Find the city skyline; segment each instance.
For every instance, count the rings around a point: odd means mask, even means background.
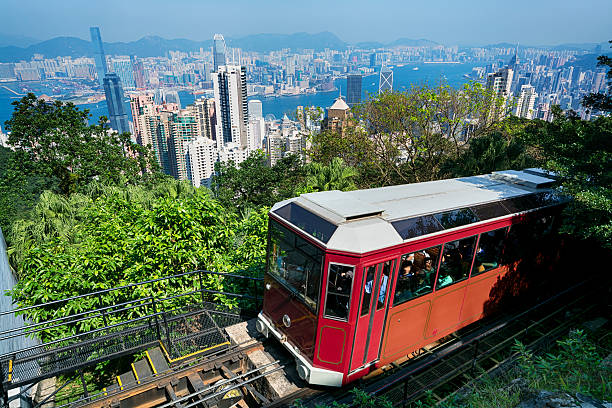
[[[59,36],[71,36],[87,39],[88,26],[101,26],[106,41],[133,41],[148,35],[155,35],[170,39],[183,38],[197,40],[212,38],[213,33],[222,32],[230,39],[261,33],[332,32],[348,43],[368,41],[390,42],[400,38],[424,38],[444,44],[467,45],[482,45],[503,42],[516,42],[527,45],[555,45],[567,43],[601,43],[612,37],[609,20],[612,15],[612,3],[604,0],[592,0],[587,2],[553,1],[547,0],[535,3],[522,0],[509,5],[501,2],[478,0],[472,1],[468,7],[461,3],[437,0],[426,5],[412,4],[393,0],[385,2],[383,7],[374,7],[362,1],[351,2],[351,7],[345,7],[347,2],[328,3],[316,0],[307,7],[300,8],[274,0],[270,0],[266,5],[239,0],[223,6],[223,12],[237,15],[241,24],[228,24],[222,19],[206,18],[222,11],[220,5],[186,0],[174,5],[181,19],[168,19],[168,12],[159,12],[162,2],[138,0],[127,2],[111,1],[89,4],[85,10],[77,0],[65,0],[60,3],[31,0],[27,9],[17,0],[4,0],[0,6],[3,15],[13,16],[3,23],[2,33],[45,40]],[[320,13],[323,6],[327,12]]]

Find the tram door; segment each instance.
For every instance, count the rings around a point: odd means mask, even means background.
[[[378,357],[384,324],[385,313],[389,299],[389,294],[395,268],[395,260],[392,259],[369,265],[364,268],[364,275],[361,284],[361,302],[357,321],[352,353],[350,371],[354,370],[374,360]]]

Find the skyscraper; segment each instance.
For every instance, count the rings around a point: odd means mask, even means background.
[[[491,113],[497,109],[499,117],[506,116],[504,111],[508,101],[508,99],[511,94],[511,88],[514,72],[511,68],[505,67],[507,68],[502,68],[497,72],[488,75],[486,88],[493,92],[493,97],[497,99],[501,99],[501,104],[494,100],[491,107]]]
[[[119,133],[130,132],[130,129],[127,115],[124,104],[124,94],[119,77],[114,73],[107,73],[104,78],[103,85],[105,93],[111,127]]]
[[[251,100],[249,101],[248,102],[248,109],[249,117],[252,118],[263,118],[263,114],[262,103],[260,100]]]
[[[145,88],[145,82],[144,69],[142,61],[138,60],[135,55],[130,56],[130,61],[132,65],[133,74],[134,76],[134,80],[136,88]]]
[[[215,105],[215,110],[217,121],[217,128],[216,135],[218,143],[220,147],[229,143],[233,143],[244,148],[247,146],[248,112],[246,73],[245,67],[229,65],[219,66],[217,72],[213,73],[213,81]]]
[[[226,47],[223,35],[219,34],[215,34],[213,42],[213,72],[218,72],[218,67],[226,64]]]
[[[94,51],[94,55],[97,75],[98,77],[98,81],[101,86],[104,86],[104,77],[107,72],[106,57],[103,48],[99,27],[90,27],[90,33],[91,41]]]
[[[129,59],[123,59],[116,59],[112,60],[113,71],[118,75],[125,90],[126,89],[134,89],[135,85],[133,69],[132,61]]]
[[[347,76],[347,104],[351,107],[361,102],[362,86],[362,75],[358,73],[354,73]]]
[[[388,66],[383,66],[380,71],[379,86],[379,94],[387,91],[392,92],[393,88],[393,72]]]
[[[535,91],[534,87],[530,85],[522,85],[520,91],[517,102],[516,110],[515,111],[515,115],[520,117],[529,119],[533,119],[534,115],[534,111],[535,101],[538,95]]]

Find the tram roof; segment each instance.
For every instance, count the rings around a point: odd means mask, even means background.
[[[303,194],[298,197],[278,203],[272,208],[272,212],[326,244],[328,248],[360,253],[401,243],[410,238],[496,217],[535,208],[551,205],[550,198],[537,193],[547,192],[550,196],[550,186],[555,181],[550,174],[540,169],[527,169],[523,171],[507,170],[484,175],[343,192],[337,190]]]

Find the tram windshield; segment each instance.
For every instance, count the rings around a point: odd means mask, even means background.
[[[271,219],[269,230],[268,257],[267,267],[268,273],[301,299],[306,305],[315,310],[318,303],[322,265],[324,252]]]

